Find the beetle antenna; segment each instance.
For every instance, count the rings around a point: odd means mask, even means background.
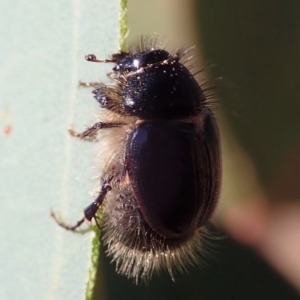
[[[85,56],[85,58],[87,61],[101,63],[115,63],[118,61],[115,59],[109,59],[101,60],[97,59],[96,55],[92,54],[89,54]]]

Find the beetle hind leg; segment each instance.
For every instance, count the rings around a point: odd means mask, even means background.
[[[95,200],[88,206],[84,209],[84,216],[81,220],[77,221],[75,225],[71,226],[66,224],[62,221],[58,219],[56,215],[51,210],[51,217],[55,220],[58,225],[65,229],[70,231],[74,231],[78,228],[86,221],[91,222],[93,218],[94,219],[98,227],[100,227],[100,225],[98,221],[97,212],[104,200],[107,194],[111,189],[110,183],[107,181],[105,181],[102,186],[99,194]]]

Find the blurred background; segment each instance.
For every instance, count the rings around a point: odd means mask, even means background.
[[[175,284],[167,274],[156,275],[149,284],[137,286],[127,279],[115,273],[115,268],[101,251],[95,299],[118,300],[122,299],[141,300],[189,300],[258,299],[289,300],[300,299],[300,81],[300,0],[242,0],[128,0],[129,41],[142,34],[155,32],[176,45],[189,47],[196,45],[195,58],[204,69],[203,76],[214,86],[216,102],[215,110],[222,137],[223,179],[221,199],[213,221],[216,225],[215,236],[210,242],[208,255],[200,266],[190,267],[187,274],[175,274]],[[94,269],[96,265],[94,251],[98,246],[98,238],[91,231],[84,234],[72,234],[59,228],[50,217],[51,208],[69,224],[81,218],[82,210],[93,198],[94,178],[95,146],[72,138],[66,130],[72,123],[78,132],[94,122],[93,116],[98,106],[88,89],[78,88],[78,81],[107,80],[106,74],[111,70],[111,65],[92,64],[84,60],[84,54],[93,53],[103,59],[118,49],[120,0],[78,0],[74,1],[0,0],[0,201],[0,300],[29,299],[87,299],[87,286],[93,286]]]
[[[115,274],[114,268],[102,252],[96,297],[107,299],[246,299],[299,299],[300,285],[300,93],[300,4],[298,0],[281,1],[193,0],[128,0],[129,40],[141,34],[156,32],[171,41],[187,47],[197,45],[196,58],[202,66],[212,65],[203,74],[214,84],[218,104],[215,110],[221,131],[223,159],[223,183],[221,199],[214,221],[221,229],[223,238],[212,240],[211,252],[201,267],[189,268],[189,275],[177,274],[174,284],[167,274],[156,277],[146,286],[136,286],[125,278]]]

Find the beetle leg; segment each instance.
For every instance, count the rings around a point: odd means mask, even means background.
[[[125,125],[124,123],[120,123],[108,122],[109,123],[102,122],[98,122],[96,123],[90,127],[87,128],[84,132],[80,133],[78,133],[73,130],[72,125],[68,130],[71,136],[77,137],[81,139],[85,139],[89,140],[94,138],[98,130],[108,128],[121,127],[119,126]]]
[[[102,84],[99,82],[87,82],[79,81],[79,87],[96,87],[100,85]]]
[[[110,178],[109,181],[104,182],[101,188],[101,190],[99,194],[95,200],[88,206],[84,209],[84,217],[80,220],[74,225],[70,226],[59,220],[53,212],[51,212],[51,217],[55,220],[57,224],[67,230],[73,231],[77,229],[79,227],[86,221],[90,222],[94,218],[98,227],[100,227],[100,225],[97,220],[97,212],[103,201],[106,195],[111,189],[111,187],[109,183],[110,182],[112,178]]]

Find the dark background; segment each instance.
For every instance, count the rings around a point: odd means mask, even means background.
[[[230,299],[231,300],[263,300],[267,299],[280,300],[284,299],[289,300],[299,299],[299,295],[274,271],[252,251],[239,245],[228,238],[214,242],[214,249],[213,258],[205,258],[205,265],[189,268],[189,274],[177,274],[175,284],[167,274],[162,274],[158,276],[154,276],[148,285],[141,285],[137,286],[126,278],[115,273],[114,266],[109,261],[103,252],[101,254],[100,264],[103,269],[103,276],[102,278],[107,299],[112,300],[118,299],[147,300],[191,300],[195,299],[208,300]]]

